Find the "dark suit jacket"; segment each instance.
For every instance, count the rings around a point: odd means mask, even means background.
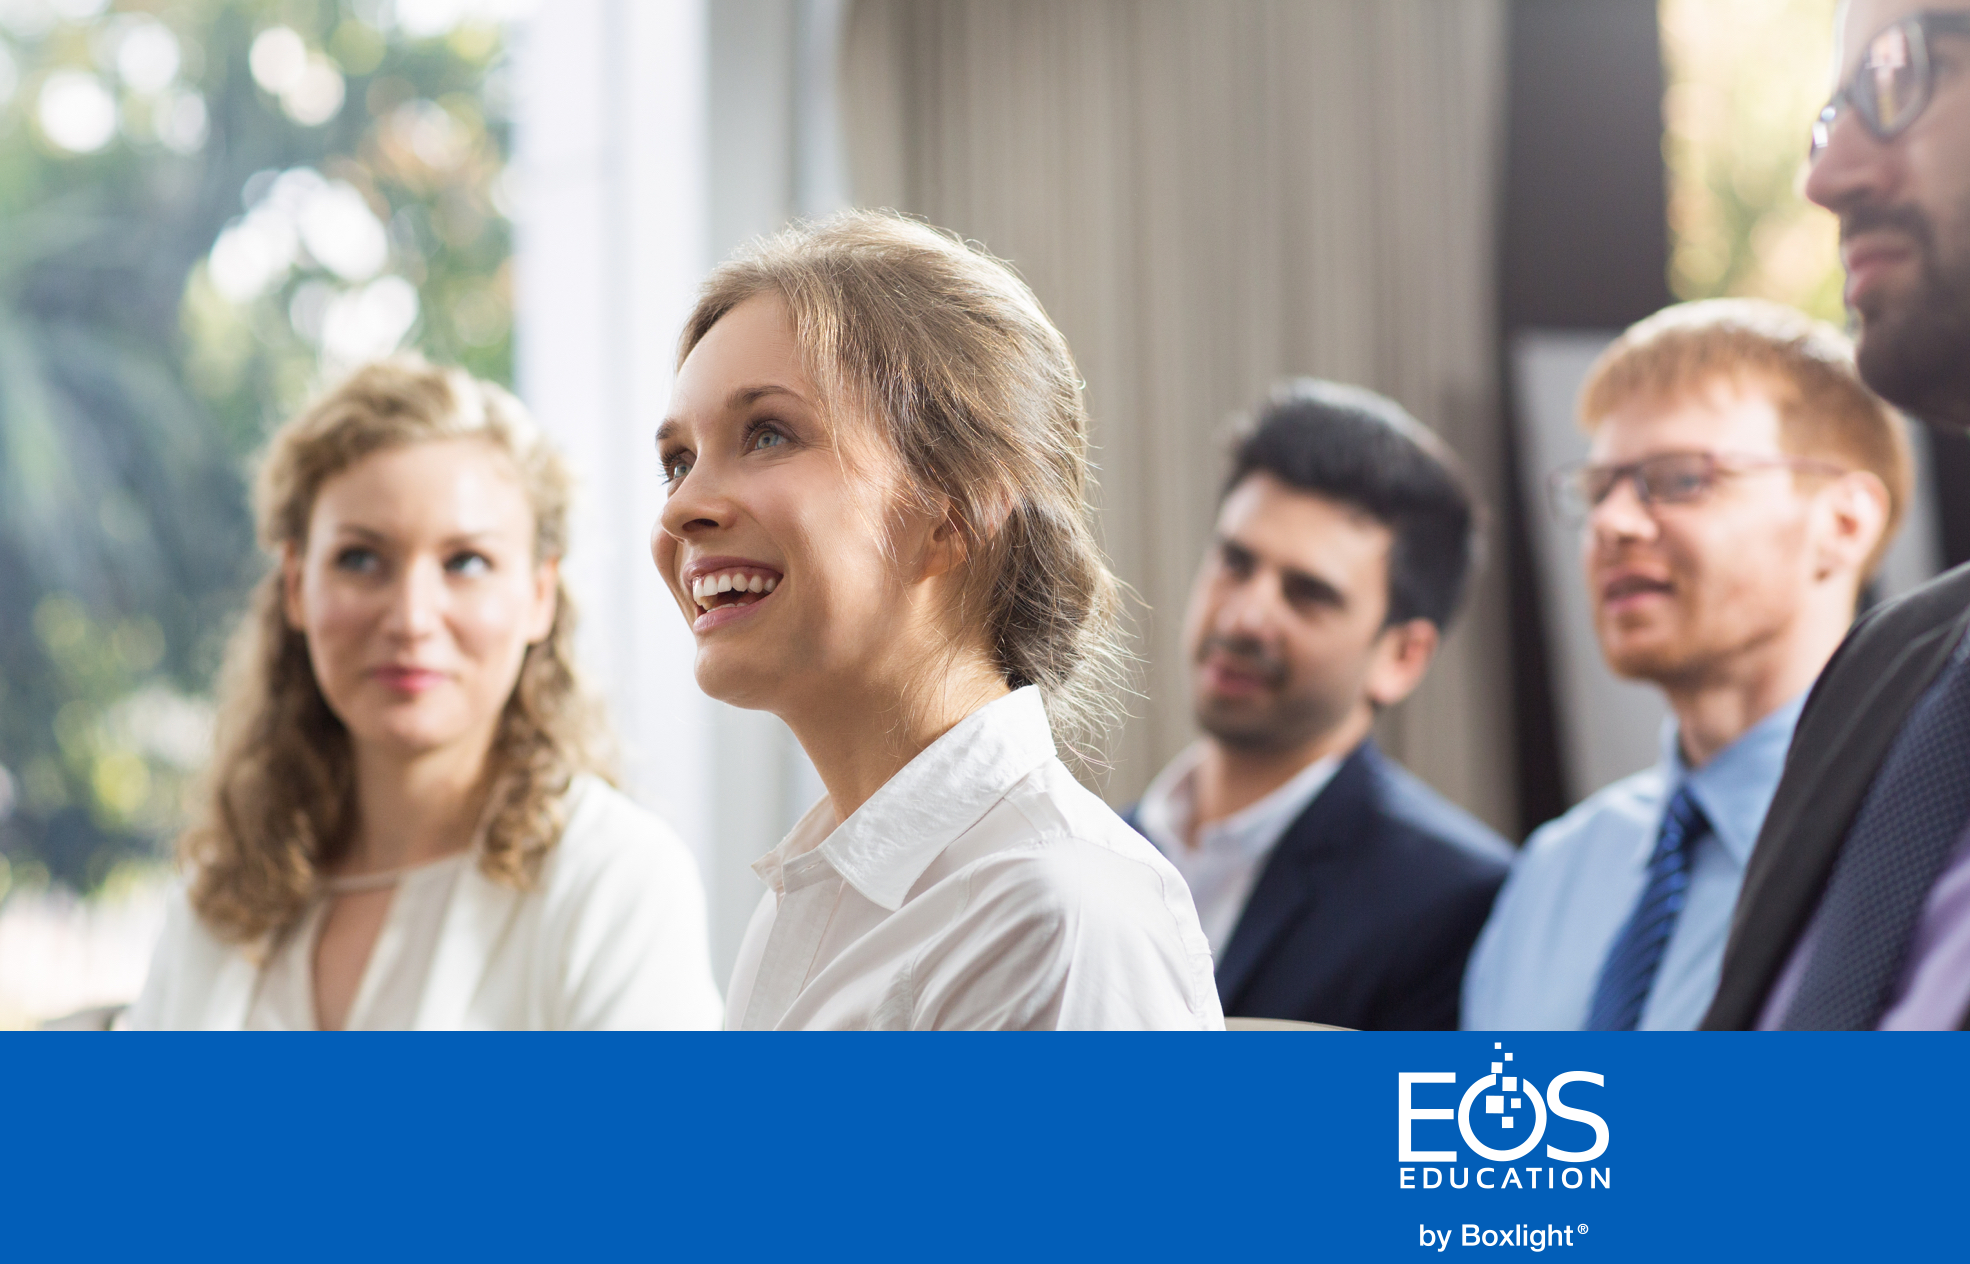
[[[1371,739],[1358,747],[1282,837],[1269,856],[1215,969],[1223,1010],[1229,1016],[1293,1019],[1361,1029],[1449,1029],[1458,1026],[1459,994],[1465,962],[1509,866],[1512,849],[1502,838],[1381,754]]]
[[[1766,999],[1812,916],[1854,816],[1887,751],[1915,703],[1941,671],[1970,619],[1970,567],[1965,565],[1866,615],[1849,634],[1818,680],[1801,715],[1779,784],[1750,859],[1725,952],[1719,988],[1701,1026],[1706,1029],[1755,1028]]]

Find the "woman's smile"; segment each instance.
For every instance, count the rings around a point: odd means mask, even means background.
[[[776,591],[785,576],[778,569],[748,559],[720,556],[693,561],[683,569],[682,584],[700,611],[693,619],[693,633],[703,634],[750,616]]]

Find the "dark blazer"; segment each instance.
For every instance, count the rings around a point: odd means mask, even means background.
[[[1509,866],[1512,848],[1504,839],[1382,755],[1370,739],[1355,750],[1274,847],[1215,969],[1223,1010],[1229,1016],[1292,1019],[1360,1029],[1449,1029],[1457,1027],[1464,965]]]
[[[1748,865],[1724,957],[1718,991],[1701,1025],[1705,1030],[1755,1028],[1767,998],[1815,909],[1853,818],[1885,755],[1913,706],[1941,671],[1970,620],[1970,566],[1963,566],[1868,614],[1851,631],[1817,681],[1802,712],[1779,784]]]

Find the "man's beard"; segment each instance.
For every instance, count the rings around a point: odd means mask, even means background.
[[[1857,365],[1865,383],[1885,399],[1925,422],[1970,428],[1970,262],[1952,269],[1943,264],[1932,223],[1913,207],[1859,206],[1842,217],[1842,241],[1864,231],[1883,228],[1898,230],[1911,241],[1920,263],[1920,279],[1914,292],[1905,298],[1875,297],[1860,309],[1861,333],[1857,349]]]
[[[1287,750],[1305,743],[1339,726],[1351,708],[1349,704],[1304,688],[1296,692],[1275,694],[1269,703],[1218,703],[1200,698],[1196,708],[1196,721],[1205,732],[1227,748],[1257,754]],[[1286,684],[1291,674],[1286,662],[1249,638],[1210,636],[1200,646],[1195,659],[1199,665],[1214,652],[1239,660],[1241,668],[1277,687]]]

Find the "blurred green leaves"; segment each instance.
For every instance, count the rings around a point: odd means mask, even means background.
[[[500,381],[510,379],[510,232],[497,200],[506,149],[500,31],[457,2],[436,23],[380,0],[162,0],[104,5],[71,0],[0,0],[0,768],[9,792],[0,808],[0,855],[84,889],[99,884],[123,858],[152,853],[176,826],[183,792],[209,746],[209,688],[229,626],[257,569],[246,497],[248,462],[271,426],[356,359],[406,344]]]
[[[1835,218],[1805,201],[1800,189],[1810,126],[1830,92],[1835,0],[1663,0],[1660,7],[1667,74],[1664,153],[1670,179],[1671,287],[1679,299],[1749,295],[1788,303],[1838,325],[1844,318]]]

